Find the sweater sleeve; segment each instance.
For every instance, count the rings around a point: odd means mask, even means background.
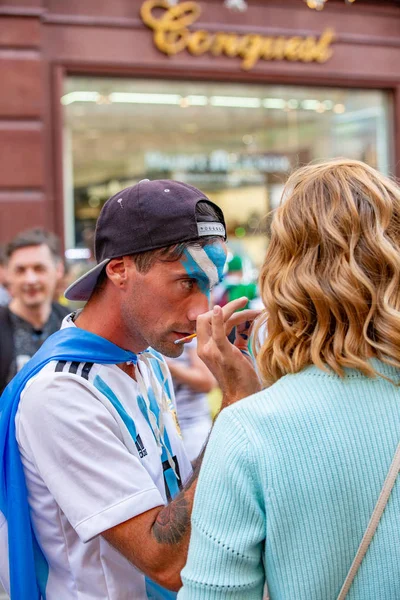
[[[262,600],[265,577],[262,558],[266,527],[264,502],[261,492],[256,482],[256,473],[251,458],[251,447],[250,442],[242,426],[236,417],[232,407],[223,411],[217,420],[208,445],[201,470],[192,515],[192,531],[188,558],[188,562],[182,572],[183,587],[178,596],[179,600],[215,600],[225,598],[232,600]]]

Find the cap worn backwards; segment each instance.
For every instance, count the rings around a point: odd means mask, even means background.
[[[198,239],[203,236],[215,235],[226,239],[225,221],[221,209],[213,203],[198,189],[185,183],[171,180],[142,180],[136,185],[126,188],[112,197],[104,204],[97,222],[95,234],[95,253],[97,265],[69,286],[64,294],[68,300],[88,300],[105,265],[113,258],[163,248],[174,244]],[[196,217],[196,207],[199,201],[206,201],[214,207],[220,216],[220,220],[216,222],[198,221]]]

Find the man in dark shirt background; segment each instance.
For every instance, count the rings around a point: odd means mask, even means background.
[[[7,277],[8,287],[11,297],[8,307],[0,307],[0,394],[8,383],[40,347],[47,337],[59,329],[62,319],[70,310],[52,301],[58,280],[63,276],[63,263],[60,251],[60,243],[56,235],[39,228],[19,233],[6,247]]]

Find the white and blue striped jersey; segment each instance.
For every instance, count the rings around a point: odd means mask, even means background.
[[[117,366],[59,361],[50,362],[28,382],[22,394],[16,419],[16,432],[26,479],[33,527],[48,564],[48,570],[45,574],[46,600],[146,600],[157,597],[154,588],[144,575],[107,542],[100,533],[143,512],[166,503],[176,492],[176,480],[181,488],[191,473],[190,464],[185,454],[177,425],[172,383],[169,376],[165,380],[163,357],[152,350],[138,362],[141,386]],[[70,317],[65,318],[62,326],[74,326]],[[177,478],[171,477],[171,462]],[[162,433],[162,445],[159,438],[160,429]],[[165,426],[159,428],[161,419]]]

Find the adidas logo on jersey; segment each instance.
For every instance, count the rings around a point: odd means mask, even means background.
[[[147,450],[145,448],[141,439],[140,435],[138,434],[136,438],[135,444],[139,454],[140,458],[144,458],[147,454]]]

